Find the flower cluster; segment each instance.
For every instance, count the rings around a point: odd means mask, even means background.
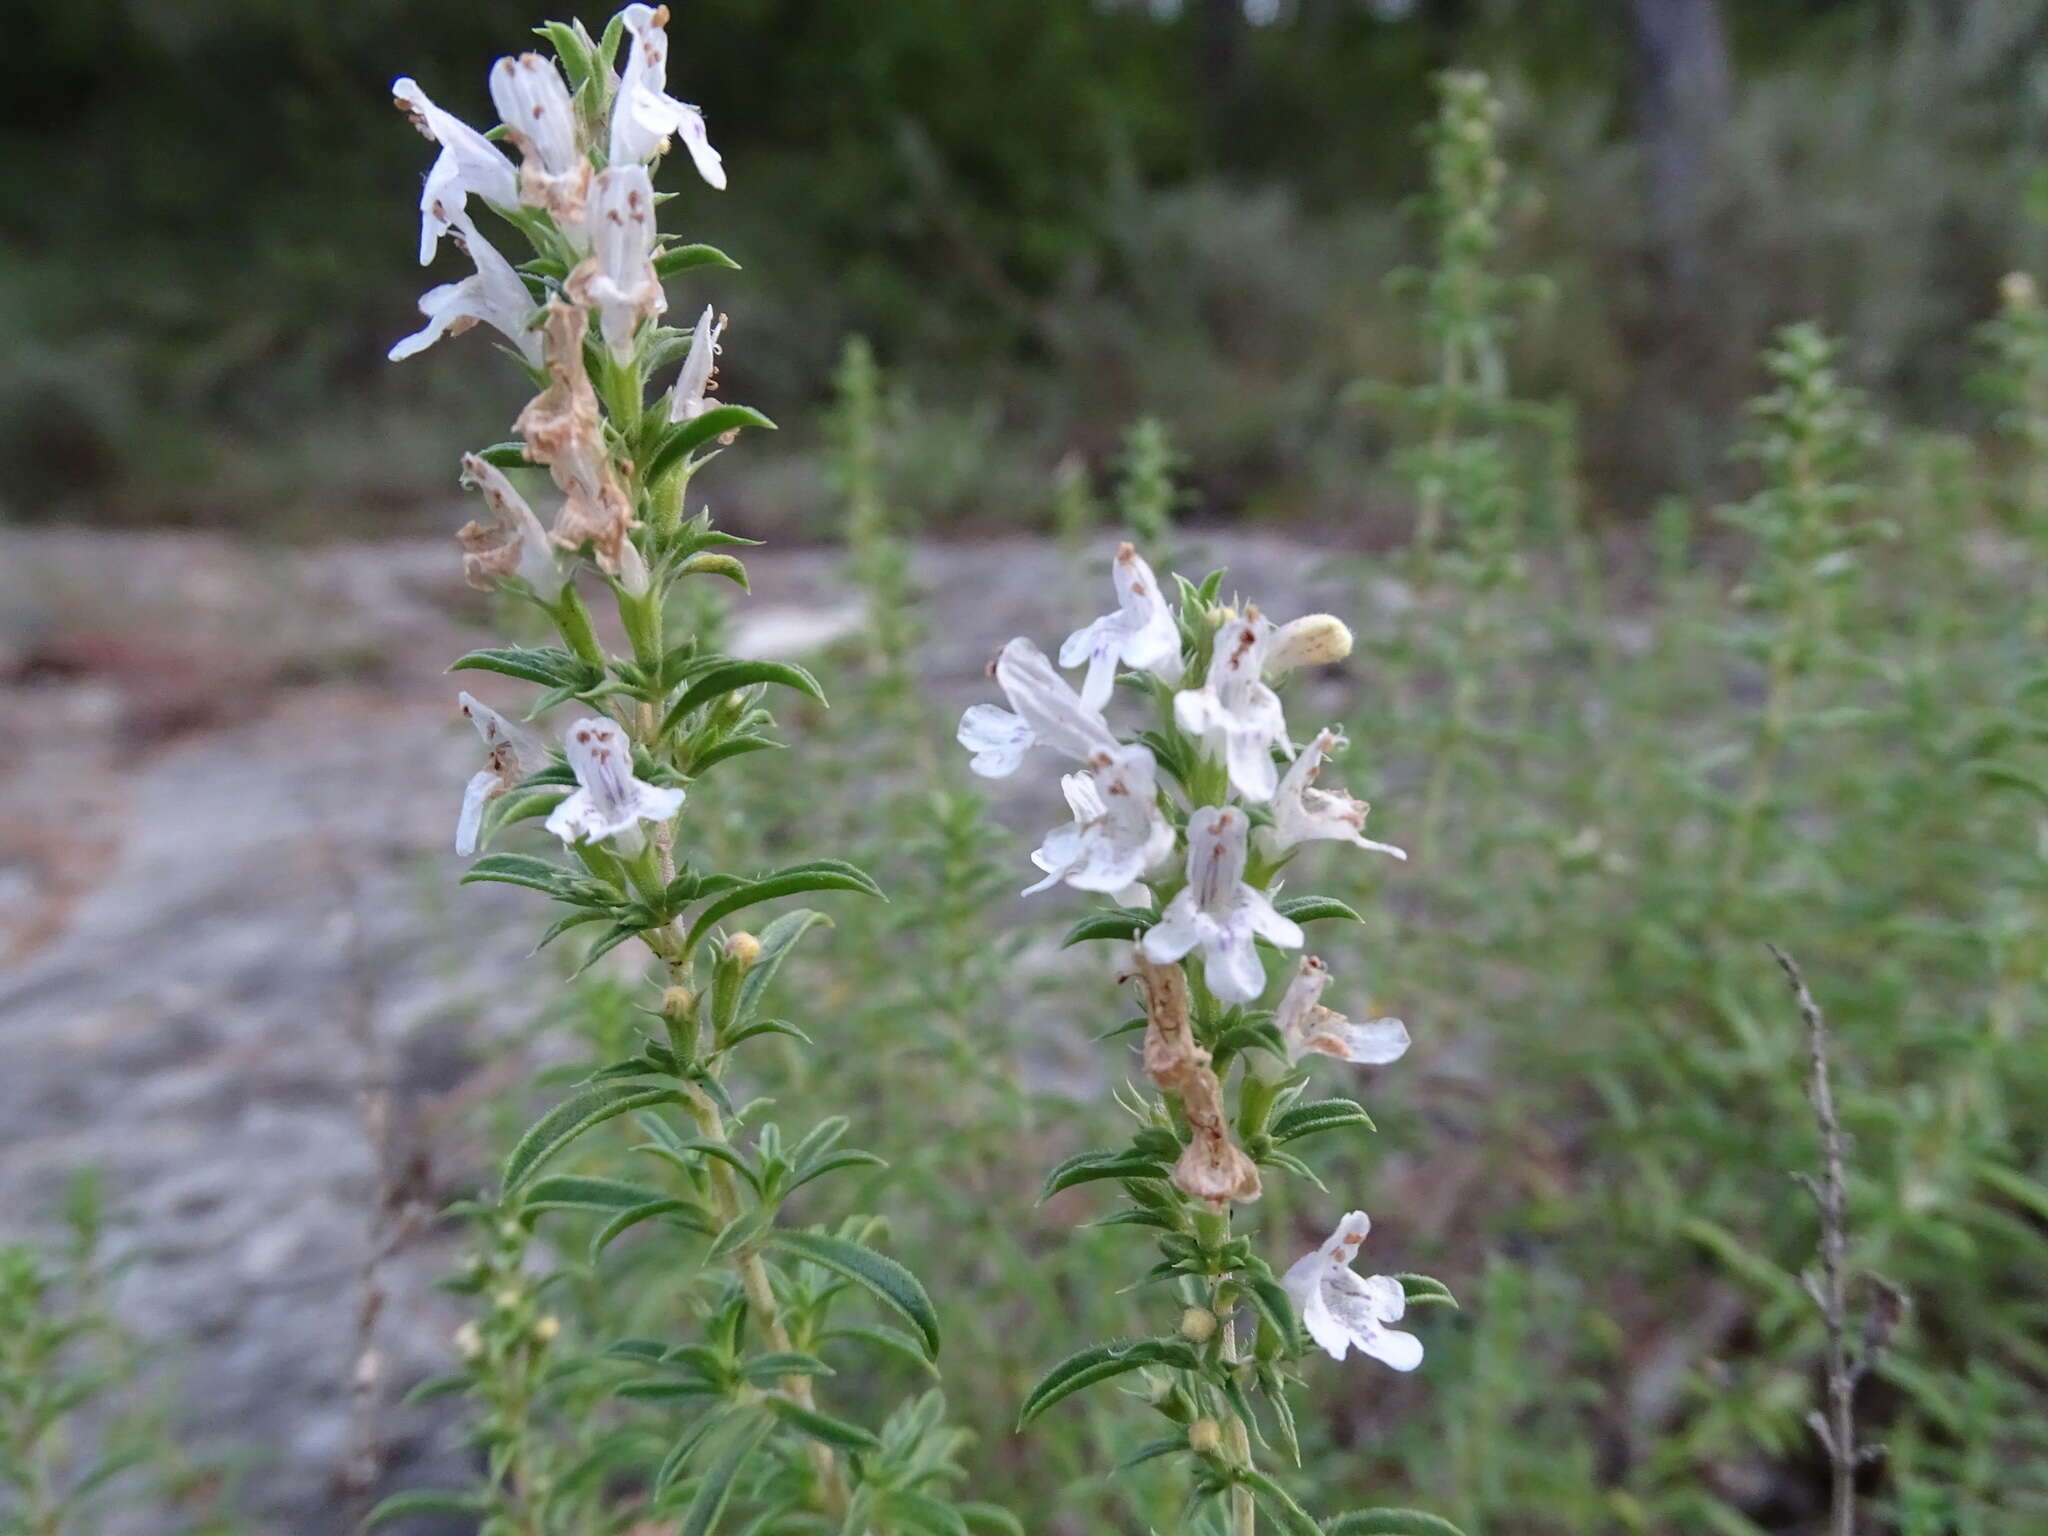
[[[1153,1405],[1186,1426],[1185,1448],[1197,1461],[1196,1491],[1232,1500],[1234,1530],[1249,1529],[1250,1501],[1291,1502],[1251,1464],[1253,1397],[1272,1401],[1283,1437],[1293,1433],[1279,1363],[1302,1352],[1297,1328],[1339,1361],[1354,1349],[1405,1372],[1421,1363],[1422,1342],[1393,1328],[1412,1301],[1449,1299],[1424,1276],[1359,1276],[1351,1267],[1370,1224],[1363,1211],[1347,1213],[1327,1241],[1280,1274],[1228,1232],[1231,1207],[1259,1199],[1269,1170],[1308,1172],[1286,1145],[1310,1134],[1371,1122],[1350,1100],[1299,1101],[1317,1056],[1369,1067],[1398,1061],[1410,1045],[1406,1026],[1392,1017],[1355,1022],[1323,1003],[1332,969],[1317,955],[1301,956],[1270,1009],[1266,951],[1303,951],[1309,922],[1357,915],[1333,900],[1282,894],[1281,875],[1306,843],[1334,841],[1404,859],[1401,849],[1365,837],[1366,803],[1316,781],[1343,738],[1323,728],[1298,745],[1276,685],[1301,668],[1343,660],[1352,640],[1341,620],[1319,613],[1276,625],[1253,607],[1220,603],[1220,571],[1198,586],[1177,577],[1177,606],[1133,545],[1123,544],[1111,568],[1118,607],[1068,636],[1055,664],[1027,638],[1011,639],[991,667],[1008,707],[978,703],[964,714],[957,734],[979,775],[1008,777],[1039,747],[1079,765],[1060,780],[1072,820],[1049,831],[1031,857],[1042,875],[1026,895],[1062,884],[1118,902],[1081,920],[1069,938],[1123,940],[1143,1004],[1142,1068],[1161,1098],[1138,1109],[1144,1123],[1127,1147],[1080,1154],[1053,1171],[1047,1193],[1094,1180],[1117,1180],[1132,1203],[1115,1221],[1163,1230],[1155,1276],[1175,1276],[1188,1309],[1176,1336],[1086,1349],[1055,1369],[1025,1403],[1027,1420],[1076,1387],[1140,1366],[1175,1374],[1149,1394]],[[1151,707],[1150,729],[1120,731],[1107,714],[1118,691]],[[1240,1349],[1237,1313],[1249,1306],[1259,1323],[1249,1354]]]
[[[725,180],[697,109],[667,94],[667,9],[630,4],[596,40],[578,23],[544,25],[557,54],[500,58],[488,76],[503,134],[488,136],[442,110],[409,78],[392,94],[438,148],[421,201],[423,262],[450,236],[476,270],[425,295],[426,326],[391,350],[400,359],[482,321],[513,344],[532,389],[507,441],[463,457],[462,479],[485,507],[458,535],[467,581],[540,609],[561,643],[490,646],[454,663],[538,688],[524,718],[565,718],[557,744],[466,692],[458,698],[484,749],[462,797],[454,839],[469,881],[497,881],[546,894],[562,910],[540,941],[581,934],[584,966],[630,943],[654,984],[639,1034],[523,1135],[504,1161],[496,1203],[470,1208],[487,1230],[485,1257],[455,1281],[484,1311],[458,1338],[459,1375],[490,1453],[483,1487],[470,1496],[400,1495],[374,1516],[458,1506],[492,1531],[595,1530],[630,1521],[703,1532],[744,1506],[749,1529],[892,1530],[1008,1519],[950,1491],[962,1478],[935,1393],[907,1401],[874,1429],[831,1414],[819,1379],[860,1360],[876,1334],[834,1326],[841,1309],[872,1304],[913,1331],[881,1335],[929,1361],[940,1345],[936,1308],[912,1272],[875,1248],[879,1219],[854,1213],[823,1229],[794,1226],[782,1210],[792,1192],[879,1159],[840,1143],[849,1121],[835,1116],[787,1135],[728,1085],[732,1055],[750,1040],[799,1031],[763,1012],[766,988],[821,912],[784,909],[754,934],[725,926],[750,908],[810,892],[879,893],[858,867],[829,857],[753,872],[715,869],[681,815],[698,780],[723,761],[775,745],[767,684],[823,701],[818,683],[800,666],[720,654],[700,636],[670,634],[676,587],[692,576],[747,582],[730,537],[684,509],[693,474],[743,428],[773,425],[754,411],[711,399],[725,322],[707,305],[691,330],[664,325],[666,277],[731,263],[709,245],[663,246],[651,169],[674,140],[713,187]],[[704,1328],[683,1341],[618,1340],[570,1359],[587,1318],[556,1319],[529,1306],[521,1257],[544,1216],[578,1209],[605,1222],[589,1262],[629,1231],[660,1254]],[[625,1163],[599,1163],[603,1177],[546,1173],[593,1129],[630,1113],[643,1138]],[[534,819],[559,842],[556,856],[478,850]],[[486,212],[533,247],[517,266],[478,231]],[[583,593],[608,596],[626,654],[604,644]],[[635,1403],[680,1423],[635,1423],[618,1404]],[[527,497],[549,484],[556,504],[545,522]],[[602,1466],[604,1476],[565,1477],[564,1466]]]

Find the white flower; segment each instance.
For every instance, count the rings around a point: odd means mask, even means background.
[[[477,231],[466,215],[457,213],[452,222],[459,241],[477,267],[476,273],[458,282],[436,286],[423,295],[418,306],[429,322],[419,331],[400,340],[388,351],[390,360],[402,360],[426,349],[446,334],[458,334],[482,320],[516,344],[531,365],[539,366],[542,360],[541,336],[527,324],[538,307],[522,279],[509,262]]]
[[[1360,1277],[1350,1266],[1371,1225],[1364,1211],[1349,1212],[1321,1248],[1305,1256],[1288,1270],[1282,1281],[1313,1341],[1340,1362],[1352,1346],[1401,1372],[1413,1371],[1422,1361],[1424,1347],[1416,1336],[1383,1326],[1405,1316],[1405,1291],[1398,1280],[1385,1276]]]
[[[1262,678],[1270,626],[1253,610],[1222,625],[1216,635],[1209,672],[1202,688],[1176,694],[1175,716],[1182,729],[1203,739],[1206,751],[1225,760],[1231,784],[1249,801],[1264,802],[1273,797],[1278,777],[1270,751],[1277,743],[1288,757],[1293,756],[1279,699]]]
[[[1173,898],[1162,917],[1139,941],[1144,956],[1156,963],[1174,962],[1201,946],[1210,990],[1225,1003],[1248,1003],[1261,996],[1266,977],[1254,941],[1259,936],[1282,948],[1299,948],[1305,939],[1299,926],[1276,910],[1266,893],[1246,885],[1242,879],[1247,857],[1246,814],[1237,808],[1208,806],[1197,809],[1188,819],[1187,885]]]
[[[1150,671],[1169,684],[1178,683],[1183,671],[1178,627],[1151,568],[1128,541],[1120,546],[1111,571],[1119,602],[1119,611],[1096,619],[1069,636],[1060,650],[1060,665],[1071,668],[1086,662],[1088,669],[1081,691],[1083,702],[1099,710],[1111,697],[1117,664]]]
[[[984,777],[1005,777],[1014,772],[1027,749],[1041,743],[1081,761],[1090,761],[1099,753],[1114,753],[1119,747],[1099,711],[1085,704],[1033,642],[1019,636],[1004,645],[993,671],[1012,708],[983,704],[972,706],[964,713],[955,739],[975,754],[969,767]]]
[[[464,570],[470,586],[490,590],[497,581],[514,575],[524,580],[544,603],[554,604],[568,579],[555,555],[549,538],[530,506],[500,469],[475,454],[464,456],[462,482],[482,490],[490,515],[490,523],[470,522],[456,535],[464,550]]]
[[[584,200],[591,177],[590,163],[580,147],[573,101],[554,63],[538,53],[499,58],[489,75],[492,99],[512,141],[521,149],[520,191],[525,203],[546,209],[572,238],[579,237],[584,215]]]
[[[1365,838],[1362,829],[1370,806],[1340,790],[1323,790],[1312,787],[1326,756],[1344,744],[1338,732],[1326,728],[1304,747],[1280,782],[1273,803],[1273,826],[1262,830],[1261,846],[1270,852],[1280,852],[1311,840],[1339,840],[1406,860],[1404,849]]]
[[[490,802],[548,763],[547,753],[537,738],[465,692],[459,693],[459,705],[486,745],[488,766],[474,775],[466,787],[455,836],[455,852],[466,858],[476,851],[483,813]]]
[[[1274,1015],[1274,1025],[1287,1043],[1290,1061],[1298,1061],[1304,1053],[1316,1052],[1359,1065],[1384,1065],[1399,1059],[1409,1049],[1410,1037],[1401,1019],[1386,1018],[1356,1023],[1319,1002],[1332,977],[1324,961],[1311,955],[1302,960],[1295,977],[1289,984]]]
[[[669,96],[666,91],[667,40],[668,7],[651,8],[644,4],[631,4],[621,14],[630,36],[626,65],[620,79],[612,117],[609,161],[614,167],[647,162],[665,151],[670,134],[681,136],[701,177],[715,189],[727,186],[720,156],[709,144],[703,115],[696,107]]]
[[[614,357],[623,362],[632,356],[633,337],[641,321],[662,314],[667,304],[651,259],[656,237],[653,188],[645,165],[632,164],[613,167],[599,174],[593,182],[588,219],[592,253],[569,277],[566,287],[572,300],[598,310],[602,331]]]
[[[693,331],[690,348],[670,396],[668,419],[672,423],[695,419],[713,407],[707,395],[713,389],[716,359],[720,352],[719,339],[726,325],[726,318],[721,314],[714,319],[714,308],[707,304]]]
[[[1128,745],[1094,755],[1090,771],[1066,775],[1060,783],[1074,818],[1072,824],[1050,831],[1031,859],[1047,876],[1022,894],[1034,894],[1062,881],[1076,889],[1113,894],[1121,892],[1174,851],[1175,833],[1158,806],[1153,754],[1142,745]]]
[[[1348,657],[1353,647],[1353,634],[1342,621],[1329,614],[1311,614],[1290,621],[1274,630],[1266,655],[1265,670],[1268,677],[1279,677],[1300,667],[1331,664]]]
[[[603,717],[589,717],[575,722],[564,734],[566,754],[579,786],[547,817],[546,829],[567,842],[616,839],[621,852],[632,854],[640,845],[640,821],[666,821],[677,813],[686,798],[683,789],[657,787],[634,777],[631,743],[618,723]]]
[[[499,209],[516,209],[520,202],[518,176],[509,158],[479,131],[435,105],[411,77],[400,77],[392,84],[394,103],[407,113],[421,133],[442,147],[424,184],[421,202],[422,223],[420,265],[429,264],[441,235],[457,224],[472,192]]]

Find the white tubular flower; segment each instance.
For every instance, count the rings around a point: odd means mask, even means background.
[[[609,168],[594,179],[588,216],[592,255],[577,267],[565,285],[571,299],[597,310],[603,334],[613,356],[623,362],[631,357],[634,336],[641,322],[664,312],[667,303],[651,259],[656,237],[653,188],[645,165],[633,164]]]
[[[499,58],[490,75],[491,97],[511,140],[522,150],[519,190],[525,203],[548,210],[564,231],[576,237],[583,223],[585,198],[591,177],[591,164],[580,147],[573,101],[555,64],[538,53]]]
[[[1078,760],[1092,761],[1098,753],[1115,754],[1119,747],[1099,711],[1085,704],[1033,642],[1018,636],[1004,646],[993,671],[1012,708],[983,704],[972,706],[964,713],[955,738],[974,755],[969,767],[984,777],[1005,777],[1014,772],[1028,749],[1042,743]]]
[[[1387,1276],[1360,1277],[1350,1266],[1371,1225],[1365,1212],[1354,1211],[1347,1214],[1322,1247],[1298,1260],[1283,1277],[1283,1284],[1314,1342],[1340,1362],[1353,1347],[1401,1372],[1413,1371],[1423,1359],[1423,1345],[1416,1336],[1384,1326],[1404,1318],[1406,1295],[1399,1281]]]
[[[1290,1061],[1298,1061],[1306,1053],[1315,1052],[1358,1065],[1384,1065],[1399,1059],[1409,1049],[1410,1037],[1401,1019],[1387,1018],[1355,1023],[1319,1001],[1332,979],[1327,965],[1318,957],[1308,956],[1302,960],[1296,975],[1287,988],[1274,1015],[1274,1025],[1287,1043]]]
[[[1179,960],[1198,946],[1202,948],[1209,986],[1218,999],[1228,1003],[1251,1003],[1265,991],[1265,973],[1254,943],[1259,936],[1282,948],[1300,948],[1305,939],[1300,926],[1277,911],[1266,893],[1246,885],[1242,879],[1247,857],[1246,814],[1236,808],[1208,806],[1197,809],[1188,819],[1187,885],[1169,904],[1160,921],[1144,934],[1139,946],[1146,959],[1163,964]]]
[[[667,419],[673,423],[694,419],[711,409],[713,402],[706,397],[715,389],[716,359],[720,352],[720,338],[727,322],[723,314],[714,318],[714,308],[707,304],[693,331],[689,351],[670,395]]]
[[[480,321],[492,326],[517,346],[529,363],[539,367],[542,360],[541,335],[527,324],[538,306],[515,268],[478,232],[466,216],[458,213],[452,222],[460,242],[478,268],[473,275],[458,282],[436,286],[423,295],[418,306],[428,323],[419,331],[398,341],[387,354],[393,362],[422,352],[445,335],[461,333]]]
[[[1339,840],[1405,860],[1405,849],[1365,838],[1362,830],[1370,805],[1340,790],[1324,790],[1313,787],[1325,757],[1343,745],[1343,737],[1327,727],[1306,745],[1280,781],[1273,803],[1273,826],[1261,830],[1261,847],[1273,854],[1312,840]]]
[[[1149,565],[1128,541],[1118,548],[1112,573],[1120,610],[1097,619],[1067,637],[1059,654],[1060,665],[1071,668],[1086,663],[1088,669],[1081,691],[1082,702],[1099,710],[1112,694],[1117,664],[1151,672],[1169,684],[1178,683],[1183,671],[1178,626]]]
[[[1174,851],[1175,833],[1158,806],[1155,759],[1143,745],[1128,745],[1094,756],[1090,771],[1063,776],[1062,788],[1074,818],[1072,824],[1051,831],[1031,859],[1047,876],[1022,894],[1035,894],[1063,881],[1076,889],[1111,894],[1122,892]]]
[[[411,77],[395,79],[392,89],[395,104],[406,113],[423,135],[442,148],[427,176],[420,205],[422,216],[420,264],[429,264],[442,234],[457,225],[472,192],[499,209],[515,209],[520,203],[519,178],[510,160],[482,133],[435,105]]]
[[[476,851],[483,815],[490,802],[548,763],[546,750],[538,739],[464,691],[458,695],[461,709],[477,730],[486,747],[487,767],[474,775],[466,787],[455,836],[455,853],[466,858]]]
[[[1304,666],[1327,665],[1343,660],[1353,649],[1353,634],[1342,621],[1329,614],[1311,614],[1292,620],[1274,631],[1266,653],[1265,672],[1270,677],[1278,677]]]
[[[700,176],[714,188],[725,189],[726,179],[720,155],[710,146],[703,116],[698,108],[667,95],[666,86],[668,8],[631,4],[620,14],[630,37],[626,64],[619,82],[611,124],[609,163],[615,166],[644,163],[665,152],[670,135],[680,136]]]
[[[525,581],[544,603],[554,604],[568,579],[555,555],[549,538],[530,506],[501,470],[475,454],[464,456],[462,482],[482,491],[490,514],[489,524],[471,521],[456,535],[463,548],[465,577],[472,587],[489,591],[501,580],[515,576]]]
[[[603,717],[589,717],[575,722],[564,734],[566,754],[579,786],[547,817],[546,829],[566,842],[616,840],[621,852],[631,854],[640,847],[640,821],[667,821],[677,813],[686,798],[683,789],[657,787],[634,777],[631,743],[618,723]]]
[[[1293,755],[1279,698],[1262,678],[1270,627],[1253,609],[1221,626],[1216,635],[1209,673],[1202,688],[1180,692],[1175,699],[1175,716],[1182,729],[1203,739],[1206,751],[1225,760],[1231,784],[1249,801],[1264,802],[1272,799],[1279,778],[1270,751],[1276,743],[1290,759]]]

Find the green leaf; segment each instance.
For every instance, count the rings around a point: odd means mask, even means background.
[[[726,433],[749,427],[774,430],[776,425],[763,414],[748,407],[729,405],[714,407],[692,420],[679,424],[662,438],[650,457],[644,476],[644,484],[652,485],[681,465],[689,454]]]
[[[876,1324],[837,1325],[820,1340],[821,1347],[843,1339],[860,1340],[886,1353],[903,1359],[935,1377],[939,1374],[927,1354],[922,1340],[893,1327]]]
[[[1407,1306],[1435,1304],[1447,1305],[1455,1309],[1459,1306],[1450,1290],[1444,1283],[1432,1277],[1411,1273],[1401,1273],[1392,1277],[1401,1283]]]
[[[408,1406],[432,1401],[469,1390],[477,1383],[474,1372],[463,1371],[432,1376],[419,1381],[402,1396],[401,1403]]]
[[[1083,1183],[1107,1179],[1166,1179],[1169,1171],[1161,1164],[1140,1154],[1126,1150],[1085,1152],[1065,1159],[1048,1173],[1041,1194],[1041,1202],[1066,1189]]]
[[[914,1489],[900,1487],[887,1494],[882,1507],[890,1529],[902,1528],[929,1536],[972,1536],[964,1520],[950,1504]]]
[[[593,1261],[609,1245],[628,1230],[649,1220],[665,1216],[683,1218],[680,1224],[708,1236],[713,1230],[695,1203],[678,1198],[669,1198],[656,1201],[622,1212],[592,1236],[589,1252]]]
[[[1275,1143],[1281,1143],[1340,1128],[1361,1127],[1368,1131],[1376,1131],[1374,1123],[1361,1106],[1350,1100],[1332,1099],[1296,1105],[1275,1118],[1270,1127],[1270,1135]]]
[[[956,1506],[960,1515],[971,1528],[997,1531],[1002,1536],[1027,1536],[1025,1528],[1013,1514],[997,1505],[981,1502],[970,1502]]]
[[[480,1495],[430,1490],[411,1490],[390,1496],[375,1506],[363,1520],[366,1528],[406,1515],[439,1514],[476,1517],[488,1513],[488,1506]]]
[[[1253,1469],[1246,1469],[1240,1474],[1245,1484],[1253,1489],[1261,1505],[1274,1513],[1279,1528],[1290,1536],[1323,1536],[1323,1530],[1290,1495],[1269,1477]]]
[[[697,678],[669,710],[662,724],[663,732],[677,728],[694,710],[711,701],[742,688],[771,683],[780,684],[805,694],[822,704],[827,703],[820,684],[806,669],[792,664],[758,660],[732,660],[720,664]]]
[[[658,1190],[617,1179],[579,1176],[555,1176],[535,1182],[521,1203],[521,1210],[529,1212],[556,1209],[625,1210],[667,1198]]]
[[[856,1282],[902,1315],[923,1338],[926,1357],[936,1357],[940,1344],[938,1320],[928,1294],[913,1274],[896,1261],[855,1242],[821,1233],[776,1231],[770,1241],[777,1248]]]
[[[1253,1274],[1239,1277],[1236,1283],[1238,1288],[1253,1304],[1264,1320],[1287,1345],[1292,1346],[1298,1332],[1293,1302],[1281,1284],[1265,1276]]]
[[[765,1399],[770,1408],[785,1422],[800,1432],[829,1446],[848,1451],[871,1451],[879,1448],[880,1441],[868,1430],[799,1404],[778,1394],[770,1394]]]
[[[746,1380],[757,1385],[769,1385],[784,1377],[792,1375],[829,1376],[837,1373],[827,1363],[813,1355],[795,1351],[763,1353],[743,1363],[741,1373]]]
[[[1087,914],[1073,926],[1062,940],[1062,948],[1093,940],[1108,939],[1132,940],[1157,921],[1157,915],[1147,909],[1110,908]]]
[[[1275,903],[1277,910],[1297,923],[1304,923],[1326,919],[1339,919],[1360,923],[1364,920],[1355,910],[1343,902],[1327,896],[1304,895],[1297,897],[1283,899]]]
[[[1120,1460],[1113,1470],[1120,1472],[1158,1458],[1189,1450],[1186,1434],[1177,1434],[1147,1442]]]
[[[506,1195],[518,1189],[539,1167],[585,1132],[621,1114],[657,1104],[682,1102],[682,1095],[675,1089],[609,1085],[585,1090],[549,1111],[523,1135],[505,1162],[501,1183]]]
[[[847,862],[827,859],[792,866],[730,890],[704,907],[694,920],[684,942],[684,950],[692,950],[709,929],[726,916],[768,900],[811,891],[844,890],[881,897],[881,890],[865,872]]]
[[[709,1536],[726,1506],[739,1473],[770,1432],[774,1421],[766,1415],[744,1419],[724,1450],[702,1479],[678,1529],[677,1536]]]
[[[736,1018],[742,1022],[750,1019],[758,1007],[761,996],[782,966],[797,941],[812,927],[818,925],[831,926],[831,920],[822,913],[807,909],[799,909],[777,916],[757,936],[761,944],[760,954],[742,981],[737,999]]]
[[[1082,1348],[1053,1367],[1027,1395],[1019,1410],[1018,1427],[1020,1431],[1055,1402],[1088,1386],[1146,1366],[1162,1365],[1189,1370],[1197,1369],[1200,1362],[1191,1345],[1179,1338],[1140,1338],[1111,1341]]]
[[[1452,1523],[1438,1516],[1410,1509],[1376,1508],[1344,1514],[1326,1522],[1322,1529],[1327,1536],[1463,1536],[1462,1531]]]
[[[512,440],[494,444],[477,451],[477,457],[500,469],[534,467],[534,462],[526,457],[524,441]]]
[[[657,275],[664,280],[702,266],[716,266],[731,270],[740,270],[739,264],[717,248],[704,244],[689,244],[664,250],[655,257],[653,262]]]
[[[609,892],[587,876],[541,858],[522,854],[491,854],[475,860],[461,877],[461,883],[506,883],[540,891],[560,899],[586,906],[596,905],[617,893]]]
[[[602,671],[561,647],[514,647],[472,650],[450,665],[448,671],[483,670],[498,673],[552,688],[572,688],[581,691],[593,688],[604,679]]]
[[[738,1215],[718,1233],[705,1254],[705,1263],[715,1262],[756,1240],[773,1219],[773,1210],[758,1207]]]

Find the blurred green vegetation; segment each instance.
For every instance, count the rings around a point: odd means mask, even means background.
[[[1356,521],[1373,506],[1385,440],[1336,401],[1350,377],[1399,378],[1415,350],[1380,282],[1415,251],[1398,203],[1421,184],[1412,138],[1428,113],[1428,75],[1453,62],[1487,66],[1507,88],[1507,138],[1533,174],[1503,228],[1515,265],[1552,273],[1557,290],[1512,343],[1532,391],[1577,405],[1598,504],[1640,508],[1657,491],[1710,484],[1770,327],[1808,313],[1853,338],[1858,374],[1922,416],[1970,427],[1957,338],[1991,309],[1994,280],[2040,244],[2023,208],[2047,105],[2048,9],[2036,0],[1726,0],[1733,89],[1688,239],[1701,255],[1674,298],[1636,150],[1645,89],[1625,7],[1586,0],[1282,0],[1277,6],[1126,0],[701,0],[678,9],[673,84],[703,105],[734,176],[728,195],[692,186],[684,219],[748,266],[705,290],[736,319],[732,389],[782,419],[814,417],[842,336],[858,330],[917,398],[929,513],[940,525],[1042,524],[1052,517],[1052,468],[1072,450],[1105,471],[1127,422],[1150,413],[1174,422],[1218,511]],[[453,485],[444,445],[502,429],[460,358],[384,363],[427,277],[412,269],[411,199],[429,151],[386,102],[385,84],[405,72],[470,121],[489,122],[481,59],[505,47],[506,6],[482,1],[162,0],[95,7],[27,0],[10,14],[0,315],[0,513],[368,530]],[[821,439],[799,425],[767,466],[728,490],[727,518],[799,532],[825,516]]]

